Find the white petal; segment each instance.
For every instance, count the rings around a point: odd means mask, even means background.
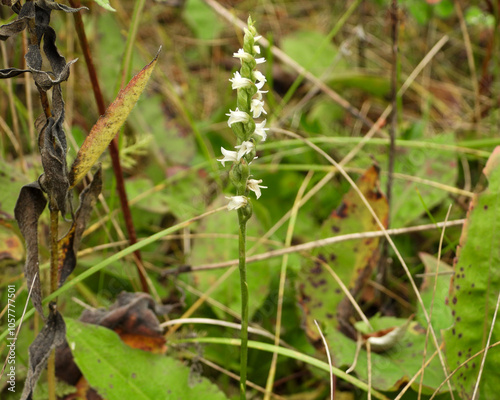
[[[257,58],[255,59],[256,63],[257,64],[261,64],[266,62],[265,58],[261,57],[263,58]]]
[[[254,145],[253,142],[247,141],[245,141],[241,143],[242,144],[234,147],[239,150],[237,154],[238,156],[238,159],[240,159],[245,155],[249,153],[254,149]]]
[[[264,75],[259,71],[253,71],[254,79],[258,81],[259,82],[265,82],[267,81]]]
[[[226,161],[237,162],[240,158],[239,156],[238,158],[238,153],[234,151],[230,151],[225,149],[222,147],[221,146],[221,151],[224,157],[221,159],[216,160],[220,162],[221,162],[224,167],[225,167],[225,163]]]
[[[267,188],[266,186],[262,186],[258,184],[262,183],[262,180],[249,179],[247,182],[247,186],[249,190],[253,191],[256,195],[256,197],[258,200],[261,196],[261,188]]]
[[[238,58],[241,60],[250,61],[253,57],[251,54],[247,53],[242,49],[239,49],[237,53],[233,53],[233,57]]]
[[[241,77],[240,73],[236,70],[232,79],[229,79],[230,82],[232,82],[232,89],[235,89],[249,87],[253,85],[253,83],[250,79]]]
[[[260,46],[256,45],[254,45],[253,48],[256,54],[260,54],[261,52]]]
[[[232,124],[238,122],[248,122],[250,118],[250,117],[247,113],[243,111],[239,111],[237,107],[235,111],[230,110],[230,113],[225,115],[229,116],[228,122],[228,126],[231,127]]]
[[[267,133],[265,131],[269,130],[269,128],[265,128],[265,125],[267,120],[266,119],[261,122],[262,123],[257,123],[256,126],[256,128],[254,132],[255,134],[260,136],[262,137],[262,141],[265,141],[267,137]]]
[[[264,102],[257,99],[252,99],[251,104],[251,110],[253,114],[253,118],[256,118],[260,117],[261,113],[263,113],[267,114],[263,107],[264,107]]]
[[[229,202],[227,206],[228,210],[235,210],[243,207],[247,205],[248,203],[248,199],[244,196],[233,196],[231,197],[227,197],[225,198],[229,200]]]

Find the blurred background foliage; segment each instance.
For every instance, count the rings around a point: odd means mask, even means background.
[[[135,74],[163,47],[154,75],[120,135],[120,157],[125,170],[126,187],[138,236],[142,238],[224,204],[224,194],[231,193],[227,170],[213,160],[220,156],[220,147],[231,148],[235,141],[224,114],[235,107],[235,95],[227,81],[240,64],[232,55],[242,44],[242,33],[202,0],[148,0],[138,20],[133,19],[135,0],[109,1],[115,12],[111,12],[90,1],[81,1],[90,9],[82,15],[105,100],[109,105],[126,77],[122,75],[127,36],[136,21],[138,29],[129,68]],[[451,203],[450,220],[464,218],[472,193],[485,185],[481,173],[490,152],[500,141],[497,137],[498,117],[498,6],[489,2],[400,0],[397,82],[400,88],[431,49],[445,35],[448,40],[428,62],[402,97],[397,98],[397,141],[392,202],[389,210],[392,229],[442,221]],[[391,21],[388,0],[354,1],[224,0],[217,2],[242,20],[251,15],[260,34],[346,99],[363,117],[376,121],[391,101]],[[298,191],[308,172],[312,171],[307,191],[332,170],[328,162],[306,145],[283,134],[278,128],[292,131],[310,139],[339,162],[356,146],[370,129],[309,80],[300,78],[293,67],[262,47],[267,62],[260,67],[268,79],[266,100],[267,120],[272,129],[252,166],[255,177],[268,187],[254,204],[254,216],[249,226],[249,249],[273,227],[293,205]],[[155,301],[175,305],[167,317],[180,318],[208,290],[208,300],[194,307],[193,316],[237,321],[240,305],[238,272],[227,275],[227,268],[168,276],[165,271],[187,265],[192,267],[236,259],[236,216],[223,211],[141,249]],[[19,291],[17,302],[19,309],[27,296],[22,286],[23,243],[12,219],[15,199],[22,185],[35,179],[42,172],[32,120],[41,113],[33,86],[20,78],[0,81],[0,285],[15,284]],[[70,161],[99,116],[71,15],[53,15],[52,24],[58,35],[58,49],[68,59],[79,58],[64,86]],[[128,245],[108,154],[104,156],[104,194],[84,237],[76,275]],[[64,316],[78,318],[84,302],[92,307],[108,307],[120,292],[140,290],[133,258],[124,258],[75,286],[58,301]],[[307,335],[304,306],[300,285],[310,262],[304,255],[293,254],[289,257],[282,318],[282,340],[299,352],[325,359],[322,344]],[[407,317],[415,311],[415,295],[391,249],[383,261],[391,267],[382,282],[390,296],[369,284],[356,297],[367,315]],[[337,175],[301,207],[293,230],[292,245],[330,236],[320,229],[349,190],[349,184]],[[250,311],[253,325],[275,332],[280,261],[273,257],[249,267]],[[288,399],[325,399],[328,393],[328,375],[287,357],[279,357],[274,392]],[[380,190],[385,193],[388,170],[389,119],[381,121],[382,128],[355,155],[345,168],[355,179],[375,163],[380,169]],[[427,270],[418,253],[438,253],[440,231],[436,229],[394,237],[395,242],[414,276]],[[196,367],[198,355],[230,370],[238,371],[238,351],[225,345],[209,345],[188,356],[185,349],[173,346],[168,350]],[[265,386],[272,355],[254,350],[250,351],[249,378],[259,386]],[[25,323],[17,346],[19,381],[27,364],[27,349],[41,323],[37,318]],[[167,339],[189,335],[239,337],[232,329],[195,324],[167,334]],[[1,43],[2,67],[23,65],[23,37]],[[283,247],[288,223],[283,224],[252,252],[259,253]],[[441,257],[452,265],[461,227],[447,228]],[[237,394],[236,382],[206,365],[202,370],[230,396]],[[48,216],[44,214],[40,231],[42,260],[48,259],[47,227]],[[352,399],[367,395],[338,379],[337,390]],[[387,383],[373,384],[381,390],[394,390],[402,370],[394,368]],[[0,19],[5,23],[13,18],[8,7],[0,8]],[[352,265],[340,264],[352,281],[358,279]],[[352,355],[339,353],[337,366],[345,366]],[[338,243],[328,254],[355,250]],[[379,283],[377,260],[368,279]],[[405,399],[416,398],[411,390]],[[328,321],[320,321],[328,332]],[[421,358],[411,365],[421,366]]]

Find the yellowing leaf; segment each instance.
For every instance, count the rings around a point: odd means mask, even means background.
[[[131,80],[125,88],[121,90],[114,102],[108,107],[105,114],[100,117],[86,138],[72,166],[69,174],[71,188],[75,186],[85,175],[100,157],[123,124],[144,90],[158,59],[159,51],[155,58],[136,75]]]

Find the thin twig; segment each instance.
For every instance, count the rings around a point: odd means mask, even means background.
[[[356,367],[360,352],[362,347],[363,341],[362,337],[360,332],[357,332],[356,350],[355,351],[354,359],[351,365],[346,371],[347,374],[351,373]]]
[[[397,124],[398,120],[398,97],[397,93],[398,77],[398,41],[399,21],[398,14],[399,10],[397,0],[392,0],[390,8],[391,22],[392,55],[391,60],[391,89],[390,91],[392,110],[390,115],[389,140],[387,177],[386,196],[389,212],[387,216],[387,229],[391,227],[391,220],[392,200],[394,165],[396,149]],[[377,282],[384,286],[389,273],[388,269],[390,265],[388,258],[388,241],[382,240],[380,260],[378,264]]]
[[[429,312],[429,320],[433,321],[432,320],[433,309],[435,297],[437,286],[439,270],[439,266],[441,258],[442,247],[444,239],[445,227],[442,230],[439,243],[437,262],[436,269],[434,276],[434,283],[431,302]],[[424,365],[427,353],[428,338],[429,332],[429,327],[427,327],[423,354],[423,358],[422,362]],[[422,391],[422,390],[425,371],[422,367],[422,372],[420,378],[418,393],[418,399],[420,400]],[[445,222],[447,222],[451,211],[452,205],[450,204],[445,218]]]
[[[109,145],[109,150],[116,182],[116,187],[118,194],[130,243],[132,245],[137,243],[137,237],[134,226],[131,212],[128,201],[120,158],[118,143],[118,138],[116,135]],[[98,109],[100,115],[104,115],[106,111],[105,104],[94,64],[92,58],[88,41],[86,35],[81,14],[78,12],[73,14],[75,21],[75,26],[82,51],[84,55],[96,102]],[[141,284],[142,292],[150,293],[147,280],[143,272],[142,259],[140,251],[136,250],[134,260],[137,265],[137,269]],[[76,8],[80,7],[80,0],[69,0],[72,7]]]
[[[479,86],[473,52],[470,38],[467,27],[459,0],[454,0],[454,4],[456,13],[459,21],[464,41],[464,45],[467,57],[468,62],[471,81],[474,93],[474,124],[477,126],[481,119],[480,98],[480,93]]]
[[[335,399],[334,398],[334,379],[333,370],[332,366],[333,366],[330,353],[328,344],[317,321],[315,319],[314,322],[318,330],[325,347],[326,352],[329,366],[330,368],[330,386],[331,400]],[[370,387],[369,385],[368,392],[368,396],[371,397],[371,392]]]
[[[407,383],[403,389],[399,392],[397,396],[394,400],[400,400],[402,397],[411,386],[413,383],[423,371],[437,355],[438,354],[438,350],[436,350],[433,354],[417,372]],[[443,347],[445,343],[442,343],[441,347]]]
[[[372,375],[371,356],[371,345],[369,340],[368,339],[365,343],[366,347],[367,359],[367,366],[368,372],[367,370],[368,376],[368,391],[367,389],[368,400],[372,400],[371,399]]]
[[[363,312],[361,308],[354,298],[353,296],[347,287],[336,273],[330,266],[330,265],[320,258],[315,256],[315,262],[319,263],[327,269],[348,299],[353,307],[357,312],[359,316],[368,327],[372,330],[374,329],[369,320]]]
[[[162,327],[166,327],[179,324],[203,324],[220,326],[234,329],[241,330],[241,324],[229,322],[228,321],[206,318],[180,318],[164,322],[159,325]],[[254,334],[258,335],[274,340],[275,335],[265,330],[257,328],[252,327],[248,327],[248,332]],[[286,343],[280,340],[278,345],[291,348]]]
[[[489,346],[482,349],[475,354],[470,357],[455,368],[446,378],[434,391],[432,395],[429,400],[433,400],[439,393],[439,392],[444,385],[449,382],[449,381],[460,369],[466,365],[472,360],[482,354],[486,351],[492,348],[496,347],[500,345],[500,341],[498,341],[493,344]]]
[[[476,400],[481,379],[484,368],[485,363],[492,336],[496,321],[498,311],[500,304],[500,292],[499,292],[493,317],[485,349],[476,381],[474,391],[472,396],[472,400]]]
[[[247,260],[248,263],[261,261],[267,259],[281,256],[287,254],[311,250],[319,247],[323,247],[332,244],[350,240],[357,240],[361,239],[383,237],[386,233],[389,235],[398,235],[424,231],[438,228],[463,225],[466,219],[459,219],[446,222],[441,222],[434,224],[428,224],[411,227],[390,229],[385,231],[375,231],[360,233],[354,233],[322,239],[268,252],[248,257]],[[238,264],[237,259],[224,262],[195,266],[186,266],[169,269],[163,272],[164,275],[173,275],[181,273],[203,271],[230,267]]]
[[[300,137],[299,135],[290,133],[291,137],[299,138],[321,155],[328,161],[339,169],[339,171],[358,195],[376,222],[379,227],[383,232],[385,237],[394,251],[410,283],[424,314],[425,319],[430,329],[435,346],[439,351],[440,349],[437,337],[429,319],[428,314],[417,286],[406,263],[384,226],[364,195],[353,180],[339,164],[334,159],[321,149],[306,139]],[[442,353],[440,350],[438,353],[441,365],[445,374],[447,374],[447,367]],[[454,399],[451,384],[449,383],[450,394],[453,400]]]
[[[288,256],[286,253],[283,257],[281,265],[280,278],[278,293],[277,314],[276,318],[274,343],[277,347],[280,339],[281,331],[282,313],[288,262]],[[304,179],[298,191],[294,201],[285,240],[285,246],[290,246],[292,241],[296,221],[299,208],[300,201],[303,197],[304,193],[314,174],[310,171]],[[266,392],[272,392],[276,370],[276,367],[278,358],[278,354],[274,351],[266,384]],[[266,394],[263,400],[269,400],[270,396]]]
[[[202,357],[197,357],[197,359],[206,365],[224,374],[237,381],[241,378],[236,374]],[[268,392],[262,387],[248,380],[246,385],[262,393],[267,394]],[[286,398],[275,394],[270,392],[270,396],[278,400],[286,400]]]

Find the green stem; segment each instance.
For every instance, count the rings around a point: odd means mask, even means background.
[[[247,363],[248,357],[248,316],[249,312],[248,303],[248,290],[246,268],[246,224],[247,218],[243,214],[242,210],[238,210],[239,232],[239,268],[240,274],[241,296],[242,305],[241,316],[241,337],[240,360],[240,396],[241,400],[246,400]]]

